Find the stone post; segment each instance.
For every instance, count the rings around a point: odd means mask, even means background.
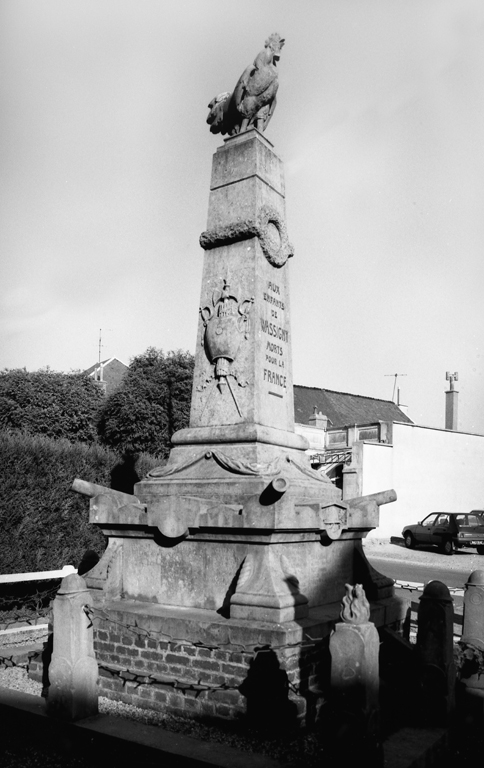
[[[331,670],[331,697],[333,713],[333,727],[330,736],[335,757],[371,757],[373,766],[381,760],[381,747],[379,741],[379,636],[375,625],[369,621],[370,607],[362,586],[358,584],[354,587],[347,584],[341,615],[342,622],[337,624],[330,638]]]
[[[465,586],[462,642],[469,644],[484,652],[484,570],[476,570],[471,573]],[[475,672],[467,677],[461,677],[461,681],[468,693],[484,698],[484,675]],[[465,666],[463,671],[465,675]]]
[[[419,666],[420,690],[420,704],[422,717],[426,722],[446,725],[455,709],[455,680],[456,672],[453,657],[453,626],[454,620],[453,601],[447,586],[439,581],[431,581],[425,587],[420,602],[418,613],[417,654]]]
[[[90,593],[83,578],[75,574],[70,574],[62,580],[59,590],[53,604],[53,652],[49,672],[50,684],[47,701],[48,715],[72,722],[98,713],[98,695],[97,688],[98,668],[95,658],[93,646],[93,632],[89,619],[84,610],[85,605],[91,605]]]

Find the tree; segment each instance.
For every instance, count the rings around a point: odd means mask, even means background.
[[[161,458],[166,458],[169,454],[171,437],[174,432],[188,425],[193,377],[194,357],[190,353],[179,350],[166,353],[150,346],[146,352],[132,359],[127,373],[119,390],[108,397],[102,410],[98,425],[99,436],[102,443],[120,452],[146,452]]]
[[[65,438],[73,442],[82,442],[91,443],[97,440],[96,425],[100,407],[104,400],[104,396],[100,389],[90,377],[83,373],[72,373],[68,374],[46,370],[28,372],[24,369],[6,370],[0,372],[0,429],[19,431],[34,435],[42,435],[52,438]]]

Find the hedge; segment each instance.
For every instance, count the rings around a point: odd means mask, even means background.
[[[15,430],[57,439],[65,438],[73,442],[82,442],[89,443],[97,441],[96,424],[100,409],[105,402],[105,398],[96,382],[85,373],[74,373],[68,374],[46,370],[29,372],[24,369],[0,370],[0,430]]]
[[[89,499],[70,490],[75,477],[110,487],[110,472],[120,460],[119,454],[95,444],[89,445],[14,432],[5,431],[0,433],[0,573],[16,573],[59,569],[67,564],[78,565],[86,549],[94,549],[100,556],[105,549],[105,538],[98,528],[89,523]],[[135,465],[140,478],[160,461],[143,454]]]

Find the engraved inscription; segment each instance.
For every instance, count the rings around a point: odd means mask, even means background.
[[[285,305],[284,298],[281,294],[281,287],[273,281],[268,281],[262,297],[267,306],[267,317],[260,317],[262,333],[271,338],[266,340],[263,373],[263,381],[284,391],[287,387],[287,345],[289,341],[289,331],[284,324],[284,315]],[[276,393],[269,390],[270,395]]]

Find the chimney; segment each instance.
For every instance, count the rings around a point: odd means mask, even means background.
[[[319,412],[315,404],[313,412],[309,419],[309,425],[316,428],[324,430],[328,429],[327,428],[329,419],[320,411]]]
[[[458,380],[458,372],[453,373],[453,374],[448,371],[446,373],[446,380],[450,382],[449,389],[445,393],[446,397],[445,418],[445,428],[451,430],[457,430],[458,426],[458,392],[454,388],[454,382]]]

